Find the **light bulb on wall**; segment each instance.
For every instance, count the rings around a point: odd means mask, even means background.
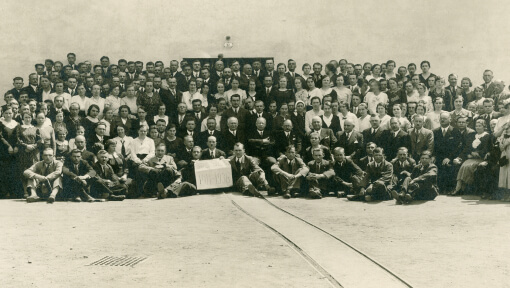
[[[231,49],[233,47],[233,43],[231,42],[231,38],[230,36],[226,36],[225,39],[224,47],[227,48]]]

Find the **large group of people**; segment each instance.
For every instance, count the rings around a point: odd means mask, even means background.
[[[419,68],[413,63],[397,68],[395,61],[389,60],[381,64],[353,64],[344,59],[327,63],[302,64],[302,73],[297,74],[297,63],[291,59],[275,66],[273,59],[247,61],[231,59],[181,61],[173,60],[166,67],[163,61],[148,62],[120,60],[114,65],[106,55],[95,66],[89,61],[78,62],[75,53],[68,53],[66,63],[49,59],[35,66],[35,71],[28,76],[28,85],[20,75],[13,79],[13,88],[5,92],[0,123],[0,195],[4,198],[25,198],[27,202],[45,201],[120,201],[126,198],[156,197],[162,199],[198,194],[195,162],[217,158],[229,161],[235,190],[249,196],[262,197],[261,190],[287,198],[299,197],[320,198],[330,195],[355,201],[394,200],[398,205],[418,200],[432,200],[438,195],[478,194],[484,199],[510,200],[510,95],[503,81],[494,79],[492,70],[483,71],[483,84],[475,86],[469,77],[460,78],[454,73],[444,77],[432,74],[429,61],[421,61]]]

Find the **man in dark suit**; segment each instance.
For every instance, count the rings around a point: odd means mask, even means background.
[[[483,104],[485,113],[479,116],[473,120],[473,124],[474,122],[475,124],[478,119],[484,119],[487,127],[487,131],[490,132],[490,122],[492,119],[496,119],[500,117],[502,115],[498,112],[494,112],[494,102],[492,99],[488,98],[483,101]]]
[[[213,71],[211,73],[211,81],[217,84],[219,81],[223,79],[223,75],[224,65],[223,61],[219,60],[215,62]],[[217,92],[216,87],[216,85],[213,87],[211,87],[211,93],[215,93]]]
[[[333,149],[335,144],[336,144],[337,140],[332,130],[327,128],[322,128],[322,119],[318,116],[316,116],[312,118],[312,130],[306,134],[305,138],[303,142],[304,143],[303,148],[306,148],[310,146],[310,134],[314,132],[318,133],[319,135],[319,139],[321,144],[325,146],[329,149]]]
[[[235,77],[236,79],[238,78],[234,76],[233,77],[231,68],[228,68],[228,67],[223,70],[223,80],[222,82],[224,83],[225,91],[227,91],[231,89],[232,87],[232,82]]]
[[[160,93],[160,97],[163,104],[165,104],[166,108],[166,115],[170,117],[176,110],[177,109],[177,105],[182,101],[182,93],[176,89],[177,85],[177,81],[176,78],[169,78],[167,81],[168,85],[168,89],[161,88]]]
[[[108,153],[104,150],[100,150],[97,154],[98,161],[92,166],[96,173],[95,179],[91,186],[91,195],[95,198],[107,199],[113,201],[120,201],[124,200],[127,192],[127,185],[123,184],[119,181],[119,177],[115,174],[112,167],[108,163]]]
[[[288,62],[288,70],[285,74],[285,75],[289,81],[287,85],[287,88],[290,89],[294,89],[295,87],[295,80],[298,78],[302,78],[299,74],[295,72],[295,70],[297,66],[296,61],[292,60],[294,59],[289,59]]]
[[[71,199],[76,202],[84,201],[91,202],[97,201],[93,198],[87,193],[90,185],[91,178],[95,177],[96,174],[94,170],[88,163],[88,162],[82,159],[82,154],[80,150],[74,149],[70,154],[70,159],[68,159],[64,162],[63,171],[63,191],[64,199]]]
[[[245,64],[243,67],[243,73],[240,74],[239,81],[240,82],[239,87],[240,88],[246,91],[250,90],[249,89],[249,85],[250,81],[251,81],[255,82],[256,90],[258,90],[263,86],[257,77],[252,75],[252,68],[250,64]]]
[[[383,139],[385,139],[384,146],[386,154],[387,160],[391,162],[397,155],[398,148],[404,147],[410,149],[411,145],[409,134],[401,129],[400,122],[399,118],[393,117],[390,120],[390,130],[383,131]]]
[[[201,159],[204,160],[216,159],[217,158],[222,159],[226,158],[226,153],[221,150],[217,149],[217,139],[216,137],[211,135],[207,139],[207,148],[202,151],[202,154]]]
[[[396,204],[409,203],[413,200],[434,200],[438,195],[437,181],[438,171],[437,167],[432,162],[432,153],[428,151],[422,151],[420,159],[420,163],[416,166],[408,177],[406,177],[401,187],[400,193],[394,190],[391,191],[392,196],[396,199]]]
[[[325,76],[321,74],[322,68],[322,64],[318,62],[317,62],[313,64],[313,71],[312,78],[316,87],[318,88],[322,88],[322,80],[324,77]]]
[[[29,99],[38,99],[39,90],[38,83],[38,78],[36,73],[31,73],[29,76],[29,85],[21,89],[28,93]]]
[[[234,187],[239,190],[243,194],[263,198],[263,195],[256,189],[262,186],[268,191],[268,195],[274,193],[274,188],[270,187],[265,177],[265,173],[256,163],[251,157],[245,154],[244,145],[239,142],[234,145],[234,154],[230,161],[232,173],[232,178],[234,183]]]
[[[206,126],[207,124],[207,130],[198,133],[197,143],[202,149],[206,149],[208,146],[208,140],[210,136],[214,136],[217,143],[217,147],[221,149],[223,148],[222,139],[222,135],[220,131],[216,130],[216,119],[214,118],[208,118],[207,121]]]
[[[264,103],[265,107],[269,107],[270,102],[276,98],[276,94],[278,89],[274,86],[272,77],[266,75],[263,79],[264,86],[261,90],[261,96],[256,100],[262,100]]]
[[[434,139],[435,165],[436,163],[437,169],[442,172],[438,176],[437,184],[441,193],[446,194],[454,189],[456,185],[456,179],[455,168],[453,164],[453,160],[458,157],[462,149],[462,138],[459,131],[450,126],[450,114],[446,112],[442,112],[440,115],[440,127],[433,131]]]
[[[186,166],[191,160],[192,158],[192,149],[194,145],[193,137],[188,135],[183,138],[184,145],[185,146],[177,149],[176,157],[176,161],[177,167],[179,170]]]
[[[334,172],[332,168],[332,164],[330,160],[324,160],[323,151],[319,148],[312,149],[313,161],[308,162],[309,172],[306,178],[309,188],[309,195],[311,198],[318,199],[322,198],[324,194],[329,194],[330,186],[330,179],[334,176]]]
[[[296,152],[299,153],[302,151],[302,141],[300,137],[293,131],[293,125],[291,120],[286,120],[283,124],[283,130],[274,132],[274,136],[275,144],[274,148],[277,156],[279,157],[284,155],[287,150],[288,146],[291,145],[295,148]]]
[[[444,110],[449,111],[453,110],[454,108],[453,106],[453,102],[458,96],[462,96],[462,88],[458,86],[457,85],[458,76],[457,75],[452,73],[448,77],[449,86],[445,87],[445,94],[444,98],[445,104]]]
[[[293,197],[298,197],[300,193],[301,187],[301,182],[304,177],[308,174],[309,170],[305,164],[300,158],[296,157],[296,148],[292,145],[288,145],[285,150],[285,155],[279,158],[278,162],[272,165],[271,170],[273,174],[275,181],[278,185],[279,190],[283,193],[283,197],[286,199]]]
[[[184,131],[180,131],[177,136],[183,139],[187,136],[191,136],[192,137],[194,142],[197,143],[198,141],[199,136],[199,132],[197,132],[197,127],[195,118],[188,116],[184,121],[186,124],[186,128]]]
[[[187,114],[187,108],[186,104],[181,102],[177,106],[177,110],[176,112],[172,114],[172,118],[171,122],[175,124],[176,126],[177,134],[180,134],[186,131],[186,122],[187,118],[189,118]]]
[[[345,120],[344,125],[344,131],[338,131],[337,136],[338,141],[335,145],[336,147],[340,147],[344,149],[345,154],[350,160],[357,161],[362,154],[362,151],[364,147],[364,142],[363,135],[359,132],[354,130],[354,124],[349,120]]]
[[[179,91],[184,92],[189,90],[189,82],[193,79],[191,66],[189,65],[184,65],[186,66],[182,67],[182,71],[184,75],[179,79],[177,79],[177,87]]]
[[[246,132],[250,132],[254,130],[256,130],[256,120],[261,117],[265,118],[268,125],[267,129],[272,131],[272,118],[270,114],[264,111],[265,106],[262,100],[256,100],[255,103],[255,113],[248,115],[245,126]]]
[[[213,87],[216,87],[216,82],[211,78],[211,74],[209,68],[204,67],[201,69],[201,73],[203,76],[203,81],[202,86],[207,85],[209,88],[209,93],[211,93],[211,89],[212,91]]]
[[[457,118],[457,128],[459,132],[460,138],[460,150],[462,151],[468,143],[470,136],[476,134],[476,132],[472,129],[468,127],[467,126],[468,121],[468,117],[464,116]],[[460,163],[454,164],[460,166]],[[455,163],[455,159],[454,162]]]
[[[201,127],[202,121],[208,117],[205,113],[201,111],[205,110],[202,105],[202,101],[199,99],[195,99],[193,100],[192,101],[192,109],[191,113],[194,118],[195,118],[196,124],[196,132],[199,132]]]
[[[81,152],[81,159],[85,161],[91,166],[95,163],[95,155],[89,151],[85,149],[86,143],[85,137],[80,135],[76,136],[75,141],[76,149]],[[72,158],[70,154],[68,154],[67,159],[68,159]]]
[[[393,173],[395,181],[396,182],[392,189],[399,191],[402,184],[405,178],[409,176],[413,170],[416,164],[415,160],[408,156],[408,149],[405,147],[398,148],[397,157],[390,162],[393,166]]]
[[[8,91],[9,92],[13,94],[14,99],[19,100],[20,93],[23,88],[24,82],[23,78],[18,76],[13,79],[13,86],[15,87]]]
[[[371,127],[372,128],[366,129],[362,132],[363,134],[363,139],[366,143],[370,142],[374,142],[378,147],[382,147],[384,144],[385,139],[384,138],[383,130],[380,126],[380,121],[381,123],[379,116],[375,114],[370,115],[370,121]]]
[[[278,80],[277,73],[274,69],[274,60],[272,59],[267,59],[265,63],[265,69],[261,74],[260,78],[265,82],[265,77],[268,76],[271,78],[272,84],[273,85],[277,86],[278,84]]]
[[[378,147],[377,146],[376,144],[372,142],[369,142],[365,144],[366,151],[365,149],[365,156],[359,159],[356,164],[364,171],[365,171],[369,163],[374,161],[373,154],[374,149]]]
[[[59,113],[63,113],[64,120],[65,119],[69,116],[70,112],[66,109],[63,108],[64,103],[64,99],[62,95],[59,96],[55,96],[54,99],[53,103],[54,105],[50,107],[47,117],[53,122],[57,121],[56,120],[56,115]]]
[[[492,96],[494,93],[494,85],[492,81],[493,77],[493,73],[492,71],[487,69],[487,70],[484,71],[483,76],[484,83],[480,86],[482,86],[484,91],[483,96],[484,98],[488,98]]]
[[[422,115],[416,115],[414,118],[414,128],[410,130],[411,146],[410,154],[412,158],[418,161],[420,156],[423,151],[428,150],[432,152],[434,148],[434,136],[431,130],[429,130],[423,127],[424,119]]]
[[[39,201],[41,197],[46,198],[48,203],[53,203],[58,193],[61,192],[62,186],[62,179],[61,177],[63,164],[60,161],[54,160],[54,154],[52,148],[45,148],[42,154],[42,161],[37,162],[23,172],[23,176],[26,180],[28,197],[27,198],[27,203]]]
[[[104,149],[104,144],[105,146],[107,139],[108,141],[108,137],[105,136],[106,126],[104,123],[99,122],[96,126],[95,131],[95,133],[87,137],[87,147],[90,151],[91,149],[94,154],[94,150],[98,151],[101,149]],[[102,145],[102,148],[100,148],[99,144],[100,145]]]
[[[353,161],[347,158],[345,151],[345,149],[341,147],[335,148],[333,153],[334,159],[333,169],[335,173],[334,177],[332,179],[332,188],[335,188],[336,192],[338,198],[345,197],[348,195],[353,194],[357,195],[358,194],[362,184],[363,172]]]
[[[366,172],[365,179],[367,186],[366,188],[361,188],[359,195],[354,196],[348,199],[351,200],[358,200],[361,198],[368,202],[375,200],[387,200],[391,199],[389,191],[393,184],[393,167],[391,163],[385,160],[383,148],[376,148],[374,151],[374,161],[369,163],[365,171]]]
[[[273,147],[275,142],[272,133],[266,129],[266,120],[263,118],[258,118],[256,124],[257,129],[247,134],[247,143],[246,150],[248,154],[254,158],[257,158],[260,166],[263,170],[267,172],[274,163],[276,163],[275,155]]]
[[[248,115],[248,111],[240,106],[241,102],[240,99],[240,95],[236,94],[231,96],[231,103],[232,107],[224,111],[222,115],[220,127],[222,132],[227,130],[228,126],[227,121],[232,117],[237,118],[238,122],[238,126],[240,130],[245,130],[246,126],[246,122]]]
[[[244,144],[246,140],[244,131],[238,128],[238,120],[234,117],[230,117],[228,120],[228,127],[226,130],[222,130],[223,134],[223,140],[224,150],[227,154],[227,156],[232,156],[234,153],[234,145],[239,142]],[[244,151],[244,146],[243,149]]]

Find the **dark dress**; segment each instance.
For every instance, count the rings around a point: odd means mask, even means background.
[[[176,154],[180,148],[181,149],[184,146],[182,138],[176,137],[176,139],[172,141],[168,140],[168,138],[165,138],[164,141],[167,150],[167,154]]]
[[[475,134],[469,136],[467,144],[462,152],[459,157],[465,161],[461,166],[458,173],[457,178],[458,182],[460,180],[467,184],[472,184],[474,181],[474,175],[478,165],[484,160],[485,156],[489,151],[492,145],[491,142],[493,140],[490,134],[485,134],[484,136],[480,137]],[[468,158],[468,155],[474,152],[479,153],[479,157],[473,158]]]
[[[87,140],[90,136],[95,134],[95,128],[99,120],[96,122],[92,121],[89,117],[87,117],[83,119],[82,124],[85,130],[85,137]]]
[[[39,160],[39,150],[36,148],[31,151],[26,150],[27,145],[31,145],[36,144],[40,137],[37,134],[37,128],[33,126],[27,126],[21,125],[16,127],[17,131],[16,133],[17,137],[17,141],[19,149],[19,156],[18,161],[20,177],[22,177],[24,171],[32,166],[32,165]]]
[[[21,185],[19,174],[19,170],[16,153],[9,154],[8,149],[9,147],[2,142],[0,144],[0,167],[3,169],[0,169],[0,197],[4,197],[17,198],[22,196]],[[10,146],[14,149],[17,143],[16,131],[19,126],[16,121],[11,120],[17,125],[11,128],[5,125],[3,121],[0,122],[0,139],[3,139],[8,142]]]
[[[283,103],[287,103],[294,99],[294,95],[292,90],[287,89],[287,90],[284,91],[276,90],[274,94],[274,100],[276,101],[277,107],[278,112],[280,108]]]

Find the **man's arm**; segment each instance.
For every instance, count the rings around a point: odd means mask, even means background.
[[[46,178],[52,180],[57,178],[61,176],[62,172],[63,165],[62,162],[58,161],[54,161],[56,166],[55,171],[51,172],[50,174],[46,176]]]

